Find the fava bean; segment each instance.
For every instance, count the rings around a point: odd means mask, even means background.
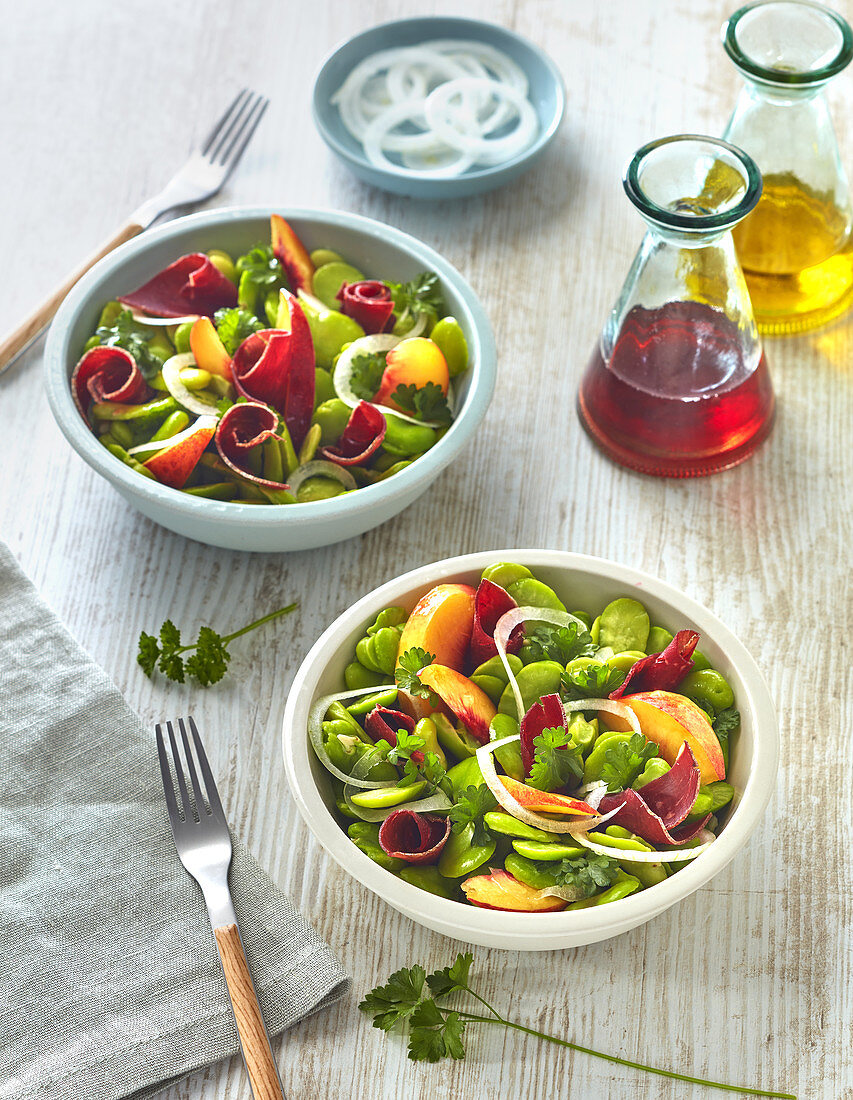
[[[389,871],[398,872],[403,870],[406,866],[405,861],[388,855],[381,847],[378,838],[380,824],[360,821],[355,821],[347,830],[349,835],[356,847],[375,862]]]
[[[382,444],[383,448],[388,454],[398,456],[408,456],[420,453],[429,449],[436,442],[436,434],[433,429],[424,425],[410,423],[392,415],[386,415],[386,433]]]
[[[484,822],[488,831],[511,837],[533,842],[538,842],[544,845],[554,842],[556,834],[551,834],[529,825],[504,812],[496,810],[488,812],[484,815]]]
[[[365,335],[364,330],[358,322],[342,313],[334,310],[316,311],[303,301],[302,308],[311,332],[315,353],[315,364],[328,372],[333,366],[337,357],[346,345]]]
[[[531,606],[539,608],[566,611],[565,606],[553,590],[547,585],[532,577],[522,577],[510,583],[506,590],[513,598],[519,606]]]
[[[320,442],[322,446],[328,446],[337,442],[346,427],[352,412],[351,408],[338,398],[334,397],[330,400],[324,402],[317,407],[313,415],[312,422],[320,428],[321,434]]]
[[[186,487],[182,491],[188,494],[207,499],[221,500],[224,501],[233,500],[238,494],[238,487],[232,483],[224,482],[218,482],[210,484]]]
[[[647,852],[654,851],[653,847],[628,830],[618,826],[608,826],[602,834],[596,832],[595,836],[599,843],[620,850],[630,850]],[[618,863],[623,872],[638,879],[645,889],[667,879],[667,871],[662,863],[641,863],[625,860]]]
[[[344,283],[356,283],[364,281],[365,275],[355,267],[341,260],[337,259],[321,265],[315,270],[313,278],[313,294],[330,310],[337,310],[340,304],[337,298],[338,293]]]
[[[429,865],[409,865],[402,868],[398,874],[401,879],[434,895],[453,900],[457,899],[459,892],[457,885],[442,875],[437,867]]]
[[[485,782],[476,757],[471,755],[448,769],[447,775],[452,785],[456,797],[469,786],[481,786]]]
[[[434,753],[443,767],[446,768],[447,764],[447,759],[444,752],[437,739],[437,731],[434,722],[428,717],[424,717],[417,721],[413,732],[414,736],[422,738],[424,742],[424,753]]]
[[[208,258],[221,274],[234,284],[238,282],[238,275],[234,262],[229,254],[219,249],[214,249],[207,253]]]
[[[648,655],[644,652],[636,650],[630,650],[615,653],[605,659],[605,663],[611,668],[619,671],[628,672],[638,660],[645,658]]]
[[[180,381],[191,391],[199,391],[205,389],[211,382],[211,374],[206,370],[200,368],[188,367],[183,367],[179,372]]]
[[[658,626],[652,626],[650,629],[647,644],[647,652],[650,654],[660,653],[672,642],[673,636],[670,632],[663,628]]]
[[[299,464],[303,465],[310,461],[314,458],[320,442],[321,434],[321,428],[316,424],[312,424],[309,428],[298,453]],[[335,493],[325,493],[325,496],[337,495],[345,490],[339,482],[336,482],[339,492]],[[306,479],[309,481],[313,479]],[[319,499],[315,497],[313,499]]]
[[[319,248],[310,253],[311,262],[315,269],[332,262],[344,262],[342,256],[333,250],[326,248]]]
[[[520,839],[512,840],[513,847],[517,854],[527,859],[546,861],[559,861],[565,859],[574,859],[583,857],[585,853],[583,848],[562,843],[551,843]]]
[[[734,788],[726,782],[715,782],[699,788],[693,807],[690,812],[690,816],[703,816],[709,813],[714,813],[730,802],[734,795]]]
[[[190,321],[182,323],[176,327],[174,338],[175,349],[177,353],[185,354],[191,352],[190,339],[190,335],[194,322]]]
[[[605,733],[599,736],[584,764],[583,781],[589,783],[601,779],[608,749],[619,742],[627,743],[633,735],[633,730],[624,732],[618,731]]]
[[[639,879],[620,870],[617,878],[613,885],[601,893],[585,899],[569,904],[566,910],[579,910],[610,903],[621,899],[633,893],[641,887]]]
[[[670,766],[668,762],[662,758],[658,757],[652,757],[645,765],[643,770],[639,776],[632,784],[633,789],[638,790],[647,784],[659,778],[670,770]]]
[[[650,629],[650,623],[647,611],[639,602],[628,597],[624,597],[611,602],[603,610],[599,618],[599,632],[597,645],[612,647],[615,652],[637,650],[645,653]]]
[[[400,787],[381,788],[361,790],[350,796],[354,805],[367,809],[381,809],[393,807],[413,800],[420,796],[426,788],[426,782],[421,781]]]
[[[345,708],[351,716],[364,716],[377,706],[392,708],[396,701],[398,693],[396,688],[389,688],[371,695],[368,695],[356,700]]]
[[[154,474],[136,459],[130,455],[117,443],[112,441],[112,437],[101,437],[101,441],[106,446],[107,450],[125,464],[136,472],[149,479],[156,480]]]
[[[524,779],[525,771],[521,753],[520,741],[500,746],[494,753],[496,759],[503,769],[510,777],[520,781]],[[505,714],[495,714],[490,723],[490,739],[498,741],[511,736],[517,736],[519,731],[519,723],[512,716]]]
[[[531,663],[520,670],[516,678],[525,711],[544,695],[551,694],[558,691],[564,669],[562,665],[553,661],[546,660]],[[498,711],[518,719],[517,708],[513,692],[509,684],[503,691],[498,706]]]
[[[386,677],[382,674],[367,669],[357,661],[353,661],[344,669],[344,679],[346,688],[350,690],[372,687],[377,687],[385,682]]]
[[[442,747],[457,759],[462,760],[474,756],[479,745],[464,728],[455,727],[445,715],[438,713],[432,714],[432,719],[436,727],[438,740]]]
[[[189,423],[189,417],[187,413],[182,410],[176,410],[167,417],[151,437],[151,442],[163,440],[167,440],[185,429]],[[127,425],[117,421],[115,426],[126,429]]]
[[[343,485],[335,479],[319,476],[312,476],[301,483],[297,489],[296,498],[297,502],[307,502],[334,498],[340,495],[345,491]]]
[[[451,377],[462,373],[468,366],[469,356],[467,342],[463,331],[457,320],[449,315],[436,322],[429,334],[434,343],[439,347],[447,363],[449,373]]]
[[[500,562],[486,567],[481,574],[483,580],[488,580],[507,590],[508,586],[518,580],[532,577],[531,571],[527,567],[513,563]]]
[[[134,445],[134,434],[130,427],[126,422],[115,420],[110,424],[110,434],[119,445],[126,449]]]
[[[720,673],[712,669],[692,670],[684,679],[679,686],[678,691],[692,700],[705,710],[713,714],[732,706],[734,702],[734,694],[729,684]]]
[[[504,864],[505,870],[519,881],[535,889],[540,890],[554,885],[553,876],[543,869],[538,867],[536,863],[515,852],[511,852],[505,857]]]
[[[328,370],[319,366],[315,366],[315,379],[314,402],[315,410],[323,403],[336,397],[336,393],[331,374]]]
[[[493,857],[495,846],[495,842],[480,846],[475,846],[471,843],[475,824],[470,823],[458,833],[451,833],[441,853],[438,864],[439,873],[446,878],[460,878],[469,874]]]

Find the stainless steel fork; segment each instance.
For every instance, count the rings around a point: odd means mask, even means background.
[[[242,89],[200,146],[160,193],[142,204],[110,239],[75,271],[34,313],[0,343],[0,375],[32,343],[40,336],[75,283],[102,257],[146,228],[159,216],[175,208],[207,199],[219,191],[239,161],[269,103],[268,99],[248,89]]]
[[[204,749],[193,718],[177,720],[178,738],[172,723],[158,724],[155,729],[158,754],[170,824],[178,854],[185,868],[197,882],[203,892],[227,984],[244,1062],[255,1100],[286,1100],[247,963],[228,884],[228,871],[232,855],[232,845],[227,823]]]

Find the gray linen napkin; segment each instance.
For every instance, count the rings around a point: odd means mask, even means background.
[[[237,1053],[238,1042],[222,973],[200,892],[178,861],[168,825],[153,738],[105,675],[78,646],[40,599],[6,547],[0,542],[0,1010],[0,1099],[7,1100],[144,1097],[197,1068]],[[267,1026],[273,1035],[343,995],[349,983],[337,960],[239,842],[235,843],[230,885]]]

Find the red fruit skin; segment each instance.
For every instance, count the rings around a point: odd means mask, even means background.
[[[307,250],[288,222],[281,215],[273,214],[271,218],[271,243],[274,254],[279,261],[287,276],[291,289],[294,293],[301,289],[310,294],[313,289],[313,277],[315,269]]]
[[[143,463],[145,467],[152,472],[159,482],[176,489],[182,488],[197,464],[201,456],[214,434],[217,426],[201,427],[195,432],[172,446],[165,449]]]
[[[384,332],[393,312],[393,303],[389,289],[385,284],[376,280],[367,280],[361,282],[342,285],[336,296],[341,303],[341,312],[358,322],[368,335]]]
[[[498,653],[494,638],[494,631],[500,618],[508,611],[518,606],[515,600],[501,587],[488,580],[481,580],[478,586],[475,599],[475,617],[471,640],[469,664],[472,670]],[[512,631],[506,648],[508,653],[517,654],[524,640],[524,628],[522,623]]]
[[[321,452],[325,458],[342,466],[365,465],[381,445],[386,433],[386,421],[381,412],[369,403],[361,401],[353,410],[344,431],[336,444],[322,448]]]
[[[237,306],[237,287],[221,273],[204,253],[192,253],[181,257],[134,291],[117,299],[122,304],[149,314],[167,318],[194,314],[212,317],[218,308]]]
[[[121,403],[134,404],[145,402],[149,388],[133,357],[125,350],[117,347],[99,346],[91,349],[84,354],[75,366],[71,380],[72,393],[76,404],[84,419],[88,419],[88,411],[91,403],[108,401]]]

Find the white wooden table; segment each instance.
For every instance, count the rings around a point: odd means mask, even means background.
[[[192,710],[204,732],[233,827],[337,951],[355,980],[350,998],[300,1026],[276,1045],[289,1097],[440,1097],[698,1100],[710,1092],[645,1076],[494,1029],[472,1036],[466,1061],[429,1066],[407,1063],[404,1045],[370,1028],[356,1001],[394,969],[418,960],[442,966],[461,948],[399,916],[332,864],[302,824],[286,786],[279,746],[281,716],[292,676],[315,636],[352,600],[399,571],[459,552],[524,545],[592,552],[654,573],[706,604],[740,636],[768,678],[781,721],[782,763],[776,796],[753,840],[728,869],[687,901],[630,934],[590,947],[543,955],[476,950],[483,988],[520,1020],[623,1056],[822,1100],[853,1097],[850,960],[851,872],[851,639],[850,574],[853,321],[767,347],[780,410],[772,438],[748,464],[715,477],[678,483],[645,478],[616,467],[594,450],[575,419],[574,396],[580,373],[643,232],[619,182],[628,157],[647,139],[685,130],[721,133],[739,84],[718,42],[719,25],[734,5],[718,0],[472,0],[460,8],[520,31],[548,49],[567,79],[568,113],[558,140],[531,174],[503,191],[452,203],[412,202],[364,187],[330,156],[313,127],[308,106],[312,77],[330,48],[370,24],[411,14],[461,12],[451,0],[176,3],[172,0],[49,0],[37,6],[2,0],[0,247],[6,273],[0,304],[0,331],[11,327],[175,168],[237,88],[247,83],[270,95],[273,103],[238,172],[216,202],[339,207],[404,227],[439,250],[467,276],[493,320],[500,355],[495,399],[474,448],[400,519],[357,539],[313,553],[255,556],[207,548],[164,531],[134,512],[70,450],[54,425],[41,390],[39,347],[0,382],[3,428],[0,531],[46,598],[147,722]],[[298,596],[300,613],[238,643],[228,681],[207,692],[145,679],[135,663],[136,636],[170,616],[189,633],[207,621],[225,632]],[[239,1062],[213,1067],[165,1093],[167,1100],[245,1100],[251,1095]],[[846,166],[853,169],[853,70],[836,80],[831,96]]]

